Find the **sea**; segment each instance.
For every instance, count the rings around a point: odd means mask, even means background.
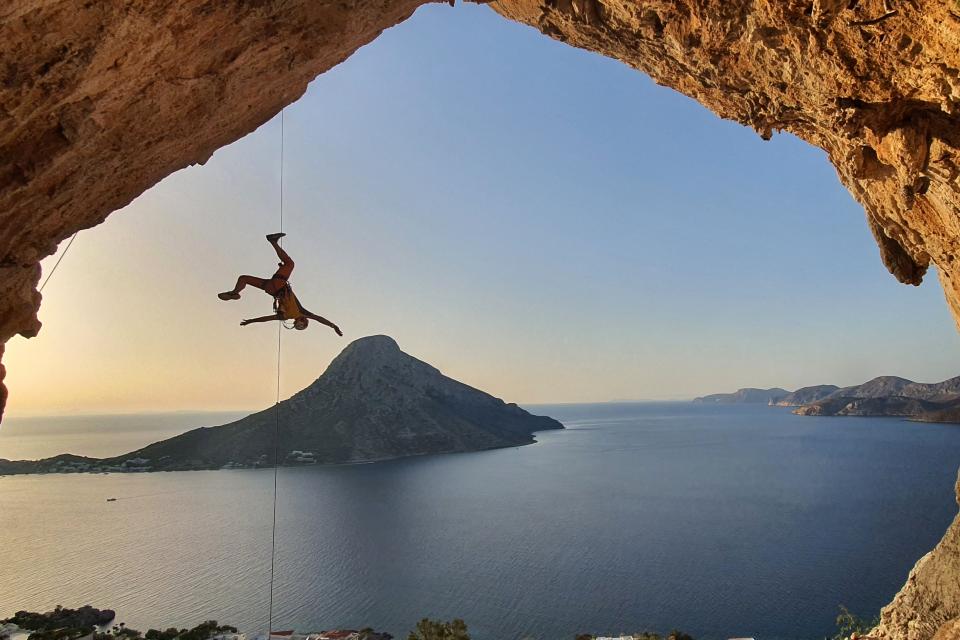
[[[705,640],[747,636],[763,640],[819,639],[833,633],[840,605],[864,617],[874,617],[903,584],[912,565],[936,544],[958,510],[953,490],[960,464],[960,427],[881,418],[799,417],[779,407],[680,403],[611,403],[527,407],[563,421],[566,430],[538,433],[536,445],[481,452],[417,457],[362,465],[285,468],[277,472],[276,535],[273,557],[274,475],[270,469],[123,474],[0,477],[0,619],[19,610],[48,610],[56,605],[112,608],[130,628],[190,627],[210,618],[234,625],[252,636],[268,629],[273,568],[273,629],[373,628],[404,637],[420,618],[465,619],[474,640],[566,639],[583,632],[601,635],[679,629]],[[229,422],[229,414],[177,414],[173,415],[8,419],[0,429],[0,458],[34,458],[62,452],[111,456],[188,428]]]

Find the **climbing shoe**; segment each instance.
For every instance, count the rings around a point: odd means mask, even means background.
[[[240,294],[232,291],[218,293],[218,297],[222,300],[226,301],[231,300],[237,300],[241,298]]]

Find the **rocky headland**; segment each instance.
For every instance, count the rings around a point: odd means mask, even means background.
[[[799,415],[835,416],[895,416],[930,422],[960,422],[960,376],[937,383],[920,383],[894,376],[882,376],[871,380],[861,385],[840,388],[815,400],[797,407],[793,412]]]
[[[97,459],[66,454],[38,461],[0,461],[0,474],[67,472],[130,472],[262,467],[274,464],[274,447],[281,465],[355,463],[426,454],[465,452],[530,444],[535,441],[534,432],[564,428],[553,418],[532,415],[525,410],[443,375],[438,369],[401,351],[395,340],[386,336],[371,336],[353,341],[332,361],[326,371],[313,383],[280,404],[225,425],[199,428],[114,458]]]
[[[791,392],[777,388],[765,390],[749,388],[741,389],[736,392],[716,394],[695,398],[693,402],[734,403],[763,403],[766,396],[770,406],[796,407],[792,413],[809,416],[877,416],[906,417],[916,421],[960,423],[960,376],[936,383],[921,383],[894,376],[880,376],[862,384],[840,388],[835,385],[819,385],[804,387]]]
[[[712,394],[695,398],[693,402],[697,403],[730,404],[738,403],[761,404],[772,404],[789,394],[787,390],[779,388],[764,389],[754,388],[742,388],[732,393],[722,393]]]
[[[951,422],[952,411],[960,407],[960,403],[939,403],[903,396],[870,397],[864,398],[839,396],[795,408],[793,412],[799,415],[814,416],[906,417],[929,422]]]

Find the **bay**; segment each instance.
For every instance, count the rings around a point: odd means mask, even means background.
[[[464,454],[418,457],[366,465],[287,468],[279,470],[274,628],[312,629],[369,626],[403,637],[420,617],[464,618],[476,639],[572,638],[576,632],[613,633],[679,628],[703,639],[743,636],[775,639],[820,638],[832,631],[838,605],[872,616],[901,588],[912,565],[939,540],[957,510],[953,492],[960,459],[960,427],[880,418],[795,417],[787,409],[745,405],[715,406],[686,403],[613,403],[528,407],[565,422],[565,431],[540,433],[534,446]],[[112,608],[133,628],[191,626],[210,617],[256,634],[267,627],[274,475],[269,469],[143,474],[16,476],[0,478],[0,614],[86,604]],[[109,441],[118,424],[84,432],[90,442]]]

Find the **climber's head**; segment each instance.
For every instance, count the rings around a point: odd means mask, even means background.
[[[309,321],[307,317],[301,316],[294,321],[294,327],[298,330],[303,330],[307,328]]]

